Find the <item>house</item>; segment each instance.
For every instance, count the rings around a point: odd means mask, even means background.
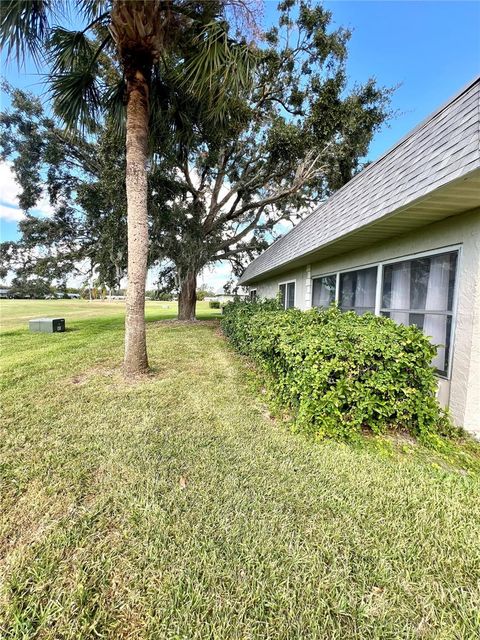
[[[439,401],[450,408],[455,423],[480,436],[480,78],[477,78],[408,134],[378,160],[368,166],[250,264],[240,280],[240,284],[249,287],[251,297],[273,297],[278,295],[286,308],[294,306],[303,309],[326,306],[335,301],[342,309],[384,315],[400,323],[418,325],[439,347],[433,365],[437,371]]]

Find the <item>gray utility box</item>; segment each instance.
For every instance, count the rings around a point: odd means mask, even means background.
[[[61,318],[37,318],[29,321],[29,327],[30,331],[35,332],[49,333],[64,332],[65,330],[65,319]]]

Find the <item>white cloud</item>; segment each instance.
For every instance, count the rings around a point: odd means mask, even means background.
[[[223,292],[223,285],[232,278],[232,270],[230,264],[225,261],[223,261],[207,267],[200,273],[198,280],[199,285],[204,283],[208,286],[213,288],[217,292]]]
[[[4,162],[0,162],[0,200],[4,203],[13,206],[18,207],[18,198],[17,198],[20,188],[15,179],[10,163]]]
[[[54,211],[53,207],[50,204],[48,197],[44,193],[38,202],[37,206],[32,209],[32,211],[43,216],[49,217],[53,215]]]
[[[17,221],[21,220],[25,217],[18,204],[18,195],[21,189],[15,178],[10,162],[0,162],[0,218],[10,221]],[[33,212],[42,216],[51,216],[53,213],[53,209],[49,203],[47,195],[43,193],[36,207],[32,209]]]
[[[17,222],[25,218],[24,214],[21,210],[17,208],[13,208],[0,203],[0,218],[10,222]]]

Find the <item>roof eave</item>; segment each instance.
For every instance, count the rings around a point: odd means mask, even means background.
[[[306,265],[314,261],[319,262],[324,259],[336,256],[357,249],[369,241],[364,238],[374,236],[375,240],[371,244],[396,236],[402,235],[415,229],[480,207],[480,166],[476,166],[471,172],[432,191],[390,212],[368,224],[344,234],[310,251],[297,256],[293,259],[271,269],[249,276],[247,270],[237,283],[242,286],[249,285],[263,281],[278,274]]]

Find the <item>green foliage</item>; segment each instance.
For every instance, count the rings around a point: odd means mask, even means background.
[[[159,289],[155,289],[153,290],[147,290],[146,292],[146,296],[153,300],[162,301],[172,301],[174,296],[170,293],[157,290]]]
[[[203,2],[193,3],[188,0],[177,0],[173,2],[129,2],[82,0],[77,7],[76,19],[84,23],[81,30],[70,30],[69,9],[71,3],[64,0],[3,0],[0,15],[0,46],[21,64],[29,53],[43,72],[47,63],[46,77],[55,112],[69,128],[91,133],[99,129],[107,114],[119,116],[118,129],[122,128],[127,100],[126,76],[141,68],[149,78],[158,73],[177,73],[173,61],[180,58],[183,62],[181,72],[189,91],[203,106],[203,110],[214,123],[224,117],[225,96],[250,89],[252,72],[258,57],[255,47],[247,44],[241,35],[241,16],[247,13],[247,8],[238,7],[237,33],[235,38],[229,34],[229,12],[223,2]],[[157,82],[149,80],[149,98],[152,104],[157,102]],[[115,57],[115,64],[109,66],[108,78],[103,65],[110,55]],[[151,122],[150,133],[154,134],[155,124]],[[164,86],[159,94],[165,98]]]
[[[206,297],[210,296],[215,295],[214,292],[206,288],[201,288],[196,290],[196,297],[197,301],[203,301]]]
[[[10,295],[15,298],[36,298],[42,299],[47,295],[51,295],[53,291],[48,281],[42,278],[35,278],[29,279],[19,276],[12,280],[10,291]]]
[[[275,309],[276,302],[235,302],[225,307],[222,325],[225,333],[240,352],[251,357],[264,371],[269,389],[280,406],[293,412],[295,428],[321,438],[326,436],[352,439],[366,427],[376,434],[403,428],[413,435],[432,442],[432,436],[453,435],[454,429],[435,397],[436,385],[434,371],[430,364],[436,349],[417,327],[398,325],[389,319],[368,314],[359,316],[353,312],[344,313],[334,307],[324,311],[314,310],[303,312],[293,309],[286,311]]]
[[[22,276],[45,278],[49,281],[64,281],[71,275],[82,275],[78,268],[80,264],[84,275],[85,263],[90,265],[98,280],[117,288],[126,269],[127,251],[125,168],[124,144],[116,136],[112,122],[108,121],[98,135],[91,135],[87,141],[63,131],[56,122],[48,116],[39,99],[27,92],[4,85],[3,89],[10,97],[13,108],[0,112],[0,158],[9,162],[20,188],[19,205],[28,215],[19,224],[21,236],[18,241],[2,243],[0,247],[0,272],[6,273],[10,270]],[[29,210],[38,207],[42,196],[47,197],[53,210],[49,217],[39,217],[28,214]]]
[[[171,290],[173,286],[190,290],[189,278],[208,265],[221,260],[229,261],[236,276],[242,273],[244,265],[260,253],[284,230],[286,221],[294,225],[302,215],[348,181],[360,170],[373,135],[391,115],[389,104],[391,90],[379,87],[373,79],[352,89],[347,86],[346,62],[349,31],[335,28],[330,13],[314,2],[295,0],[280,3],[277,13],[278,25],[265,34],[259,58],[253,71],[254,91],[235,93],[235,99],[227,100],[224,121],[214,123],[175,89],[175,109],[166,114],[164,122],[181,120],[184,135],[178,137],[178,145],[171,149],[172,169],[168,175],[164,170],[166,189],[155,190],[150,210],[158,205],[158,213],[151,227],[152,236],[157,238],[159,255],[167,257],[169,263],[160,273],[161,286]],[[158,153],[165,153],[166,144],[161,144]],[[189,78],[187,58],[185,78]]]
[[[216,301],[209,301],[209,308],[214,309],[220,309],[220,301],[214,300]]]

